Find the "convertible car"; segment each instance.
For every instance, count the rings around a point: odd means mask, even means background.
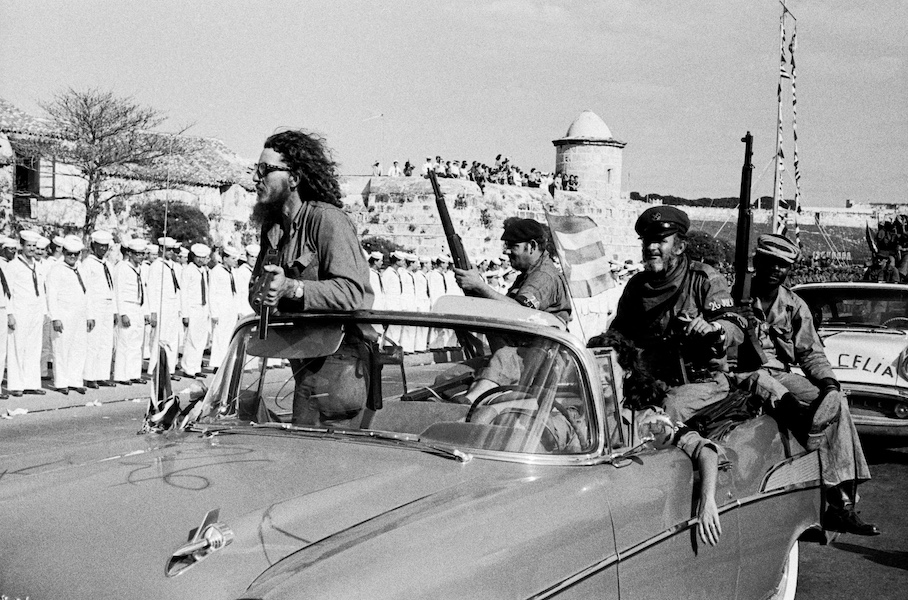
[[[792,288],[811,308],[819,335],[824,343],[827,357],[848,396],[849,404],[859,433],[873,436],[876,441],[903,444],[908,440],[908,285],[882,283],[840,282],[802,284]]]
[[[775,421],[765,415],[741,424],[722,441],[717,498],[723,531],[717,546],[702,545],[695,534],[698,478],[691,459],[667,441],[666,420],[622,408],[622,374],[611,349],[589,350],[549,315],[507,303],[445,296],[430,313],[372,312],[276,316],[265,331],[254,318],[237,326],[228,355],[204,396],[164,393],[151,399],[145,433],[126,439],[52,448],[15,459],[0,483],[0,592],[4,597],[40,599],[164,599],[467,598],[689,598],[758,599],[795,597],[799,542],[818,528],[822,507],[818,458],[781,433]],[[507,366],[508,380],[467,403],[463,395],[491,363]],[[405,355],[398,342],[409,334],[425,340],[426,350]],[[349,404],[352,398],[360,408],[327,419],[318,407]]]

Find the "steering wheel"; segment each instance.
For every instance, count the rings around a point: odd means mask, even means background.
[[[903,322],[905,326],[908,326],[908,317],[894,317],[889,319],[881,324],[888,327],[893,323],[899,322]]]
[[[531,397],[528,386],[512,385],[503,385],[494,387],[480,394],[470,407],[465,418],[465,422],[469,422],[477,409],[484,403],[490,406],[499,403],[509,400],[526,399]],[[515,397],[510,394],[504,395],[508,392],[513,392],[521,396]],[[499,393],[501,396],[492,397]]]
[[[465,418],[465,422],[470,422],[476,410],[484,403],[488,406],[509,401],[533,398],[527,386],[510,385],[508,386],[497,386],[481,394],[472,404]],[[584,446],[586,435],[579,428],[578,424],[574,421],[565,407],[557,401],[553,401],[552,408],[560,413],[573,432],[579,446]],[[553,434],[549,433],[550,443],[542,442],[544,447],[550,451],[554,450],[555,442]],[[538,408],[531,414],[531,420],[537,418]],[[507,414],[506,410],[495,417],[494,421]],[[499,395],[487,400],[495,394]],[[549,427],[547,426],[545,431],[549,432]]]

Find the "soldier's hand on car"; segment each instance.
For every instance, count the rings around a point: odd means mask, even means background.
[[[129,317],[126,315],[121,315],[120,318],[120,323],[121,327],[126,328],[130,328],[131,324]]]
[[[63,325],[61,320],[53,320],[52,323],[53,330],[58,333],[62,333],[63,331]]]
[[[486,285],[483,277],[478,270],[474,268],[468,270],[455,268],[453,269],[455,276],[455,280],[462,290],[467,291],[471,291],[480,289]]]

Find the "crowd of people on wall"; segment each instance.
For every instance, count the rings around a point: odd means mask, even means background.
[[[468,161],[444,159],[440,156],[428,157],[420,168],[419,175],[426,178],[431,170],[439,178],[465,179],[476,182],[481,188],[487,183],[556,190],[577,191],[579,187],[579,179],[577,175],[568,175],[561,172],[550,173],[532,168],[527,171],[512,163],[509,158],[499,154],[492,165],[475,161],[468,165]],[[408,159],[402,167],[398,161],[394,160],[391,167],[384,171],[379,160],[372,164],[372,176],[409,177],[414,175],[415,167]]]
[[[140,384],[148,380],[158,364],[158,347],[164,347],[171,379],[198,378],[215,371],[221,362],[238,319],[254,313],[246,296],[258,246],[212,248],[197,242],[186,247],[171,237],[159,237],[155,243],[139,238],[120,239],[117,245],[111,232],[97,230],[90,234],[87,248],[80,236],[46,236],[35,230],[21,230],[15,238],[0,235],[0,313],[5,313],[7,327],[0,327],[0,369],[6,369],[6,386],[0,396],[44,395],[48,391],[85,394],[88,389]],[[208,367],[202,367],[206,353]]]

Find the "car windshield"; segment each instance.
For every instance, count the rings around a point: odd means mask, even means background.
[[[266,340],[260,340],[254,322],[242,327],[234,337],[229,355],[215,378],[205,402],[210,408],[200,423],[279,423],[291,425],[288,430],[310,433],[350,434],[351,438],[396,439],[473,452],[477,450],[538,454],[583,454],[596,447],[596,426],[591,394],[574,351],[563,343],[537,335],[482,327],[420,327],[389,322],[309,317],[271,326]],[[399,343],[409,335],[429,340],[426,348],[407,354]],[[363,436],[363,431],[396,434]]]
[[[796,290],[797,294],[803,298],[811,308],[815,324],[819,327],[825,325],[839,325],[881,327],[882,326],[899,329],[908,329],[908,285],[905,289],[879,288],[870,286],[841,288],[827,287],[805,288]]]

